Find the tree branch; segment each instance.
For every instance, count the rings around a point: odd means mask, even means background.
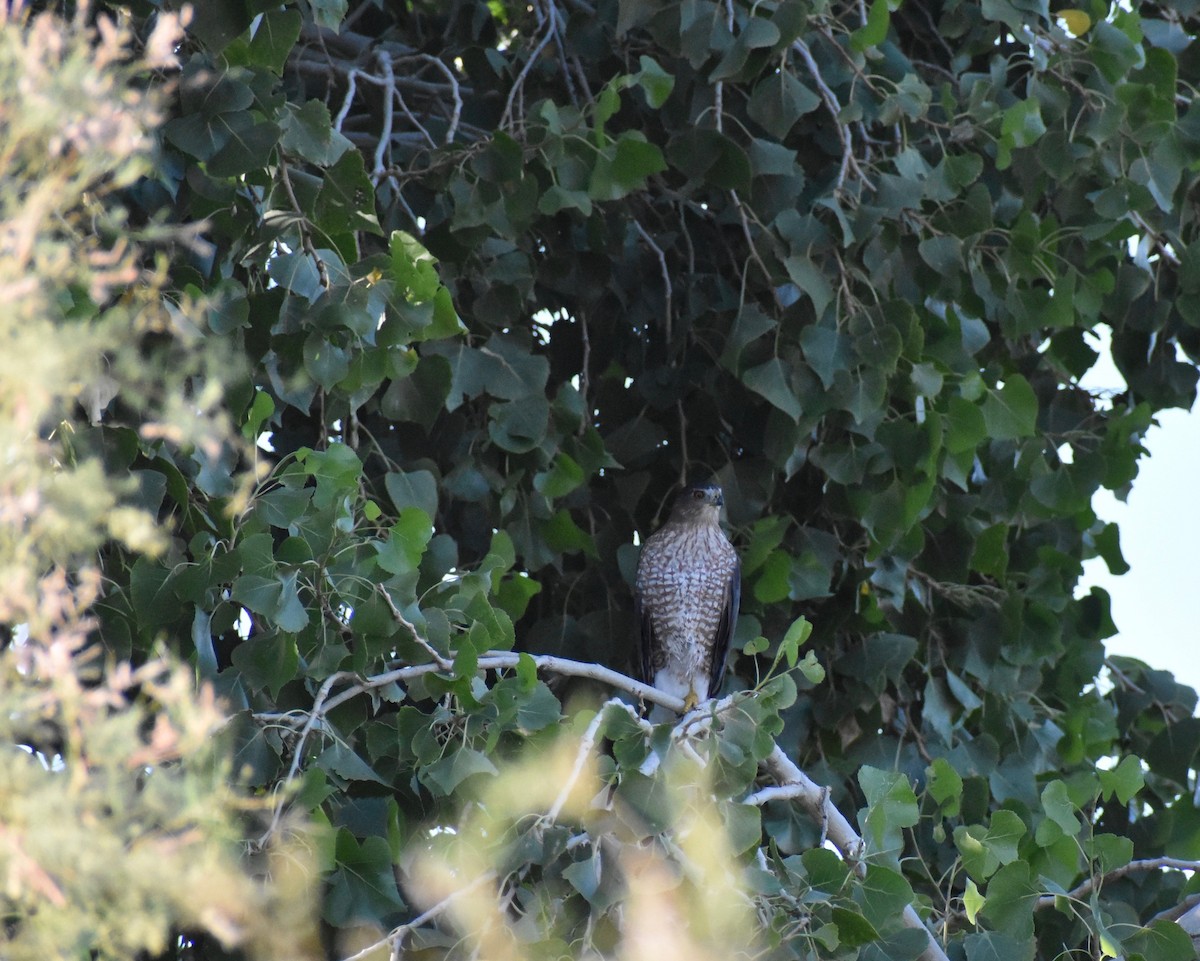
[[[853,146],[847,126],[840,119],[841,107],[834,92],[825,81],[813,56],[810,49],[803,39],[799,38],[793,42],[793,48],[800,54],[816,84],[827,109],[832,117],[843,151],[838,176],[835,183],[835,190],[840,192],[844,185],[849,170],[852,166],[864,185],[873,190],[873,185],[865,173],[859,166],[853,154]]]
[[[1171,869],[1183,871],[1200,871],[1200,861],[1188,860],[1169,857],[1160,857],[1134,861],[1099,876],[1094,875],[1063,895],[1044,895],[1038,898],[1034,905],[1035,910],[1051,907],[1055,904],[1058,897],[1066,897],[1074,900],[1085,898],[1096,888],[1111,880],[1115,880],[1132,873],[1165,869]]]
[[[828,789],[815,783],[794,764],[777,744],[762,766],[782,788],[787,789],[787,796],[795,796],[814,818],[826,825],[828,837],[860,878],[866,875],[866,865],[862,858],[864,844],[861,838],[831,800]],[[905,926],[922,930],[929,936],[929,944],[920,956],[921,961],[948,961],[947,956],[910,904],[905,907],[902,919]],[[747,798],[746,803],[762,804],[775,796],[759,791]]]
[[[599,681],[619,690],[623,690],[644,701],[662,705],[677,712],[683,709],[683,701],[614,670],[593,663],[581,662],[550,655],[534,655],[492,651],[478,657],[478,670],[516,669],[522,657],[532,658],[538,669],[562,675],[588,678]],[[364,678],[328,700],[325,705],[326,713],[361,693],[383,686],[401,681],[411,680],[426,674],[444,671],[436,662],[402,667]]]
[[[343,961],[362,961],[384,947],[391,947],[393,957],[401,956],[398,950],[404,935],[436,918],[447,910],[456,899],[485,883],[496,878],[496,871],[486,871],[468,883],[457,889],[445,898],[412,920],[393,929],[382,939],[343,959]]]
[[[813,781],[777,745],[761,765],[777,786],[760,790],[745,798],[744,803],[760,805],[774,799],[797,799],[821,826],[847,862],[860,877],[865,876],[866,864],[862,860],[864,843],[847,819],[831,801],[829,790]],[[478,657],[478,670],[514,669],[524,657],[531,659],[539,670],[562,675],[593,679],[644,700],[682,713],[684,701],[601,665],[548,655],[535,655],[506,652],[488,652]],[[307,731],[318,714],[325,714],[355,696],[382,686],[445,670],[436,663],[406,666],[361,679],[335,696],[327,698],[329,687],[347,675],[334,675],[323,683]],[[696,725],[706,725],[714,717],[732,707],[743,694],[739,693],[703,704],[682,717],[674,727],[681,737],[687,736]],[[925,931],[931,942],[921,956],[921,961],[949,961],[910,904],[903,913],[904,925]],[[585,734],[585,745],[593,744],[600,724],[596,719]],[[555,805],[556,813],[564,804],[571,785],[567,783]],[[582,749],[576,767],[581,769],[584,753]],[[614,698],[607,703],[624,703]]]

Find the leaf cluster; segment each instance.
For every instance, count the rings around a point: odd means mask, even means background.
[[[137,475],[172,538],[160,554],[105,550],[100,632],[110,652],[137,660],[166,642],[229,702],[236,763],[275,803],[266,839],[298,808],[325,825],[323,919],[333,955],[411,945],[431,956],[650,953],[650,930],[678,935],[678,950],[812,958],[1057,958],[1063,951],[1189,958],[1181,930],[1156,916],[1183,901],[1194,827],[1195,694],[1141,663],[1104,658],[1103,640],[1115,631],[1102,590],[1075,596],[1085,558],[1123,570],[1118,528],[1095,516],[1092,494],[1129,489],[1155,412],[1192,403],[1198,373],[1196,158],[1200,134],[1188,94],[1198,74],[1189,7],[1052,11],[1044,4],[659,0],[235,3],[196,6],[154,172],[129,197],[138,218],[197,229],[203,245],[166,258],[166,289],[211,301],[193,336],[217,357],[238,356],[217,403],[253,448],[148,444],[138,411],[97,424],[91,437],[125,452],[110,476]],[[653,729],[607,698],[599,671],[538,675],[536,654],[624,669],[633,662],[629,588],[637,552],[679,482],[693,476],[722,483],[745,580],[727,709],[707,726]],[[783,794],[752,805],[777,744],[857,820],[861,844],[827,851],[825,815]],[[1105,352],[1123,381],[1099,392],[1080,383]],[[906,906],[923,915],[937,943],[911,925]]]

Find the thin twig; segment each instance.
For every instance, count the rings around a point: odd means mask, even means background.
[[[357,85],[357,79],[360,74],[360,70],[356,68],[350,70],[347,75],[347,90],[342,105],[334,119],[333,126],[334,130],[341,132],[343,124],[350,110],[356,95]]]
[[[482,884],[496,879],[496,872],[489,870],[462,887],[457,889],[445,898],[412,920],[393,929],[387,936],[350,956],[346,957],[342,961],[361,961],[380,949],[390,945],[395,951],[406,934],[436,918],[447,910],[454,901]]]
[[[555,800],[544,818],[549,823],[556,822],[582,772],[588,758],[593,751],[600,726],[603,721],[604,712],[609,705],[621,705],[621,701],[614,697],[600,707],[583,733],[572,769]]]
[[[740,218],[744,236],[750,251],[750,256],[760,268],[766,281],[771,284],[772,277],[756,245],[751,228],[749,216],[736,190],[731,189],[730,194]]]
[[[457,132],[464,106],[463,98],[458,80],[448,66],[439,59],[428,54],[420,54],[419,57],[422,61],[431,63],[439,69],[446,78],[450,86],[454,103],[454,107],[448,128],[443,142],[448,145],[453,143]]]
[[[590,379],[589,372],[591,347],[589,329],[585,312],[581,309],[575,312],[576,321],[580,324],[582,357],[580,362],[579,389],[583,402],[584,415],[577,430],[577,436],[583,437],[593,420],[592,409],[589,403]]]
[[[793,48],[800,54],[816,84],[827,109],[832,116],[843,151],[838,176],[835,183],[835,189],[840,191],[843,187],[849,170],[852,165],[865,186],[874,190],[872,183],[858,165],[853,155],[853,146],[847,126],[840,120],[841,108],[836,96],[823,77],[807,43],[800,37],[793,42]]]
[[[1200,871],[1200,861],[1180,859],[1169,857],[1160,857],[1151,859],[1137,860],[1112,870],[1102,875],[1090,877],[1064,895],[1042,895],[1034,904],[1035,911],[1054,906],[1058,897],[1066,897],[1073,900],[1085,898],[1096,888],[1109,881],[1118,879],[1132,873],[1165,869],[1185,871]]]
[[[718,132],[723,132],[724,80],[718,80],[714,86],[714,101],[715,127]],[[726,26],[730,34],[733,34],[735,20],[733,0],[725,0],[726,16]]]
[[[381,50],[377,55],[377,62],[383,71],[384,96],[383,101],[383,123],[374,157],[373,177],[378,185],[378,178],[385,176],[386,167],[384,158],[391,140],[394,114],[394,99],[400,97],[395,85],[395,79],[390,55]],[[414,123],[431,143],[429,136],[414,119]],[[401,98],[402,108],[408,113],[407,107]]]
[[[660,272],[664,285],[665,315],[665,333],[668,350],[672,339],[673,320],[673,287],[664,251],[636,218],[633,222],[636,231],[654,252],[658,261]]]
[[[533,49],[518,75],[508,96],[498,127],[502,129],[511,125],[514,102],[516,98],[521,91],[527,77],[543,51],[553,37],[553,24],[545,30],[541,39]]]
[[[327,267],[324,261],[318,254],[312,242],[308,221],[294,191],[290,178],[288,165],[281,155],[278,160],[281,183],[296,216],[303,249],[314,262],[318,275],[319,283],[323,290],[328,290],[331,286]]]
[[[453,661],[446,658],[442,655],[420,634],[415,625],[404,616],[385,587],[380,583],[377,587],[395,621],[408,630],[412,637],[431,657],[441,670],[448,671],[453,669]]]
[[[573,105],[579,106],[579,99],[571,75],[559,22],[561,17],[554,0],[546,0],[549,28],[552,33],[558,54],[561,70],[567,89],[568,95]],[[565,22],[561,25],[565,30]]]
[[[303,759],[306,740],[319,721],[323,719],[330,709],[325,704],[334,685],[352,675],[340,672],[328,676],[322,684],[314,701],[314,705],[299,735],[287,776],[281,783],[280,788],[286,788],[297,776]],[[280,790],[278,798],[274,807],[270,824],[256,844],[261,848],[266,844],[278,828],[286,801],[285,791]]]

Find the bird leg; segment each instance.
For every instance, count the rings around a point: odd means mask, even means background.
[[[684,704],[683,713],[686,714],[695,709],[700,700],[699,696],[693,687],[689,687],[689,690],[684,699]]]

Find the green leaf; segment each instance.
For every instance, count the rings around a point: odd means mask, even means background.
[[[601,872],[603,862],[598,852],[581,860],[572,863],[562,870],[562,876],[590,904],[594,907],[602,908],[608,906],[609,898],[603,898],[601,904],[597,905],[595,901],[601,885]]]
[[[724,134],[710,128],[697,128],[693,127],[672,138],[667,147],[667,161],[691,179],[704,180],[711,186],[725,190],[749,190],[752,170],[748,156],[743,148]]]
[[[970,562],[971,569],[983,574],[1002,578],[1006,574],[1009,558],[1007,547],[1009,529],[1007,524],[997,523],[983,530],[977,535]]]
[[[1099,534],[1094,536],[1093,541],[1097,553],[1103,558],[1110,573],[1115,576],[1123,575],[1130,570],[1130,566],[1123,556],[1120,545],[1120,532],[1117,523],[1105,523]]]
[[[277,144],[281,133],[280,127],[273,122],[257,120],[250,111],[226,115],[223,119],[227,129],[227,136],[223,146],[207,161],[207,172],[214,177],[236,177],[265,166]]]
[[[554,551],[563,553],[582,552],[592,557],[598,556],[593,538],[579,527],[567,509],[560,509],[547,521],[542,524],[540,529],[547,545]]]
[[[549,425],[550,405],[543,395],[510,402],[491,405],[489,413],[488,432],[493,442],[502,449],[519,454],[527,453],[542,443]]]
[[[859,770],[858,779],[867,801],[865,816],[859,816],[869,853],[883,855],[895,862],[903,848],[902,829],[915,825],[920,817],[917,799],[907,778],[899,772],[889,772],[866,766]]]
[[[327,391],[332,389],[350,373],[351,350],[330,342],[320,332],[315,332],[306,339],[304,347],[305,370]]]
[[[315,20],[318,24],[336,33],[339,29],[348,9],[348,0],[309,0]]]
[[[1012,150],[1032,145],[1047,131],[1041,116],[1040,103],[1035,99],[1031,99],[1019,101],[1004,111],[1001,126],[1001,135],[998,143],[996,164],[998,169],[1005,170],[1012,164]]]
[[[1035,953],[1035,943],[1032,935],[1019,939],[997,931],[981,931],[967,936],[965,940],[967,961],[1034,961]],[[976,912],[982,909],[985,901],[979,897]]]
[[[313,222],[327,235],[336,235],[351,231],[360,231],[375,235],[382,235],[375,213],[375,195],[371,180],[367,175],[362,155],[358,150],[345,152],[336,163],[324,171],[321,187],[313,207]]]
[[[745,644],[742,649],[743,653],[749,656],[756,655],[762,653],[768,649],[770,642],[765,636],[759,635]]]
[[[300,108],[289,104],[283,116],[280,144],[284,150],[312,163],[324,166],[331,166],[348,150],[352,148],[351,142],[339,132],[333,130],[329,110],[325,104],[317,100],[309,100]]]
[[[388,784],[375,770],[353,751],[341,742],[335,741],[316,758],[314,763],[320,768],[343,779],[349,780],[370,781],[380,784]]]
[[[820,97],[788,71],[782,70],[763,79],[756,85],[748,105],[749,115],[773,137],[782,141],[801,117],[820,107]]]
[[[520,728],[526,732],[540,731],[558,723],[562,718],[562,705],[548,686],[543,682],[537,681],[529,691],[527,696],[520,702],[517,712],[516,721]]]
[[[392,232],[389,243],[391,256],[390,260],[392,276],[397,288],[411,304],[421,304],[433,299],[441,284],[436,268],[436,260],[416,238],[406,232],[397,230]]]
[[[1133,841],[1129,838],[1106,834],[1097,834],[1085,842],[1085,854],[1096,861],[1100,873],[1106,873],[1123,868],[1133,860],[1134,850]]]
[[[1195,956],[1195,949],[1188,933],[1175,921],[1160,919],[1151,922],[1126,939],[1124,945],[1129,957],[1142,957],[1156,961],[1191,961]]]
[[[344,443],[331,443],[325,451],[316,451],[301,447],[296,453],[297,460],[316,481],[316,491],[313,497],[313,505],[319,509],[325,509],[348,498],[357,497],[359,481],[362,474],[362,464],[354,450]]]
[[[143,630],[151,632],[176,620],[183,614],[183,608],[170,586],[171,573],[163,567],[143,557],[138,557],[134,564],[130,576],[130,593],[138,615],[139,623]]]
[[[819,319],[823,316],[826,308],[833,299],[833,291],[823,272],[818,269],[807,256],[793,255],[785,258],[784,265],[788,275],[800,290],[809,296],[812,303],[815,316]],[[841,340],[840,332],[823,328],[807,327],[802,335],[802,343],[805,335],[814,330],[822,335],[832,335]]]
[[[580,486],[585,480],[584,471],[576,461],[561,450],[556,454],[553,462],[548,470],[540,472],[534,477],[534,488],[551,500],[565,496]]]
[[[425,470],[414,471],[393,471],[384,476],[385,487],[394,507],[400,512],[409,507],[419,508],[429,518],[436,517],[439,500],[437,480],[431,471]]]
[[[642,54],[639,58],[640,71],[633,76],[633,80],[644,92],[648,105],[655,110],[661,108],[672,92],[674,85],[674,77],[663,69],[653,58]]]
[[[883,929],[913,901],[913,890],[899,871],[875,863],[869,864],[861,888],[855,892],[855,898],[861,906],[865,917],[877,928]],[[918,948],[918,953],[928,945],[927,935]]]
[[[518,400],[541,394],[541,401],[545,403],[543,391],[549,374],[549,364],[545,357],[534,355],[511,339],[502,335],[495,335],[482,348],[472,348],[461,342],[429,345],[431,351],[443,355],[449,362],[453,374],[446,406],[451,411],[458,408],[464,400],[487,393],[502,400]]]
[[[799,649],[812,634],[812,624],[802,615],[791,624],[780,643],[780,653],[786,660],[789,668],[795,668],[799,655]]]
[[[1075,836],[1081,829],[1074,805],[1069,796],[1066,784],[1060,780],[1053,780],[1043,790],[1041,796],[1043,810],[1047,817],[1067,836]]]
[[[428,514],[418,507],[408,506],[400,510],[399,518],[390,530],[387,540],[376,544],[379,566],[390,573],[401,574],[416,570],[433,534],[433,528]]]
[[[818,662],[814,651],[809,650],[797,666],[807,681],[812,685],[816,686],[824,682],[826,675],[824,667]]]
[[[833,906],[831,913],[831,917],[837,928],[839,940],[845,946],[851,948],[860,947],[878,940],[880,936],[878,932],[862,914],[840,906]]]
[[[766,362],[744,372],[741,378],[746,387],[765,398],[774,406],[789,416],[797,424],[804,413],[799,399],[789,383],[787,366],[778,358],[772,358]]]
[[[279,600],[271,616],[276,625],[283,631],[290,633],[298,633],[306,627],[309,621],[308,611],[300,600],[298,590],[298,573],[294,571],[280,577],[280,593]]]
[[[722,820],[726,830],[730,850],[736,857],[758,848],[763,839],[762,814],[760,807],[733,802],[728,802],[721,805]]]
[[[960,825],[954,829],[954,842],[962,857],[964,867],[972,877],[982,881],[987,879],[1002,865],[1010,864],[1018,858],[1018,843],[1026,834],[1025,824],[1016,813],[1001,809],[993,815],[990,826],[986,831],[978,824]]]
[[[975,925],[977,915],[985,903],[985,899],[979,891],[974,881],[968,877],[963,898],[964,908],[969,922]]]
[[[1019,861],[1007,865],[999,870],[988,883],[985,902],[981,914],[1000,931],[1019,940],[1029,938],[1033,933],[1034,914],[1033,905],[1041,893],[1040,886],[1033,881],[1029,864]]]
[[[918,250],[921,257],[927,264],[940,274],[946,276],[953,276],[963,268],[961,238],[949,235],[926,238],[919,243]],[[876,0],[876,3],[886,4],[886,0]]]
[[[851,49],[857,52],[861,52],[871,47],[879,46],[886,38],[890,22],[890,13],[887,0],[873,0],[869,8],[866,23],[851,34],[850,39]]]
[[[231,659],[242,684],[251,690],[268,692],[271,697],[277,697],[281,689],[296,677],[299,664],[299,657],[295,637],[281,632],[270,631],[254,635],[234,647]]]
[[[446,797],[452,795],[466,779],[476,775],[498,776],[499,772],[493,762],[484,754],[477,750],[465,747],[457,747],[447,756],[423,768],[420,773],[421,779],[435,794]]]
[[[776,603],[788,597],[790,590],[790,580],[792,568],[792,559],[785,551],[777,550],[771,553],[761,568],[753,589],[755,599],[764,604]]]
[[[267,10],[261,15],[251,39],[235,41],[225,52],[225,57],[231,64],[260,66],[277,75],[281,74],[289,55],[299,36],[302,25],[302,16],[298,10],[287,9]]]
[[[929,795],[938,804],[940,813],[946,817],[953,817],[959,813],[963,787],[962,777],[944,757],[934,758],[933,764],[927,769],[928,778],[927,787]]]
[[[623,193],[630,192],[643,186],[647,178],[666,169],[666,162],[659,147],[644,140],[643,135],[635,131],[625,131],[616,143],[616,153],[612,163],[612,180]]]
[[[324,917],[327,922],[338,927],[361,924],[364,917],[382,919],[405,907],[397,886],[392,854],[385,838],[378,836],[367,837],[359,844],[351,832],[343,828],[337,832],[335,869],[328,880],[329,891],[324,904]]]
[[[1034,435],[1036,428],[1038,409],[1037,398],[1027,380],[1019,374],[1012,374],[999,389],[988,389],[982,408],[982,412],[987,436],[996,440],[1012,440]],[[947,447],[950,446],[948,431]]]
[[[1096,769],[1100,781],[1102,796],[1108,798],[1115,794],[1120,804],[1127,805],[1146,784],[1141,759],[1132,755],[1126,755],[1116,767],[1110,770]]]
[[[275,412],[275,404],[270,394],[263,390],[256,390],[252,404],[245,416],[242,428],[242,434],[248,440],[253,441],[257,439],[262,432],[263,425]]]
[[[949,453],[960,453],[974,451],[988,435],[987,424],[982,410],[975,404],[960,397],[951,397],[948,401],[944,437],[944,443]]]

